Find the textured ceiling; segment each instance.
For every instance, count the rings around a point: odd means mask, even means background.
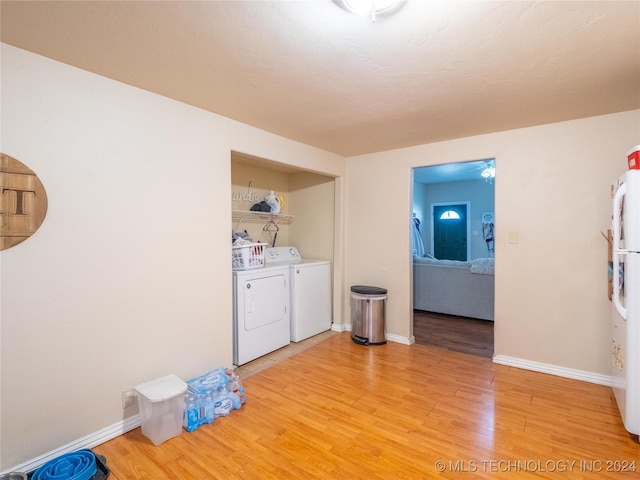
[[[1,37],[3,42],[172,98],[322,149],[349,156],[504,130],[640,108],[640,2],[554,2],[469,2],[408,0],[393,16],[378,17],[376,22],[350,14],[330,0],[298,1],[83,1],[1,1]]]

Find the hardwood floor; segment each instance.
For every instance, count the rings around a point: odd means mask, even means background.
[[[488,358],[492,358],[494,351],[494,322],[429,312],[414,310],[414,334],[416,344],[427,345]]]
[[[139,428],[94,448],[95,452],[106,456],[112,480],[267,479],[425,479],[435,477],[469,479],[484,478],[637,479],[640,459],[640,447],[624,429],[610,388],[491,363],[488,359],[420,345],[409,346],[396,343],[368,347],[353,344],[348,333],[331,335],[325,340],[243,379],[248,403],[242,408],[191,433],[186,432],[156,447],[142,435]]]

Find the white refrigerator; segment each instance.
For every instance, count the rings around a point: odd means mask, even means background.
[[[630,170],[618,179],[613,201],[612,250],[613,281],[612,310],[612,367],[613,388],[624,425],[627,431],[635,435],[640,434],[640,170]]]

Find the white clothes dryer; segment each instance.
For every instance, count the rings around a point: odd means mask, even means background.
[[[290,344],[290,301],[289,268],[285,265],[233,272],[233,337],[234,341],[233,360],[235,365],[241,365]]]
[[[331,329],[332,322],[331,267],[330,261],[302,259],[296,247],[287,246],[283,247],[266,248],[264,252],[266,266],[283,265],[289,267],[291,312],[290,323],[290,341],[297,342]]]

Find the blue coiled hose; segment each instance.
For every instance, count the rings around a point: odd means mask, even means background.
[[[46,463],[37,469],[30,480],[90,480],[97,472],[97,467],[95,454],[90,450],[86,449],[62,455]]]

